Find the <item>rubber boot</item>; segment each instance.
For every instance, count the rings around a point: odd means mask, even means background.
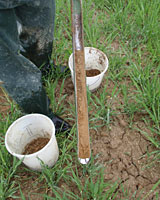
[[[53,122],[55,126],[56,132],[56,134],[61,132],[65,132],[67,136],[68,134],[71,129],[71,127],[69,123],[68,123],[64,120],[56,115],[52,112],[49,117],[50,117],[50,118]]]

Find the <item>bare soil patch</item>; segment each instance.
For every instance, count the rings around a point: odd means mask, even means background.
[[[99,159],[101,163],[103,163],[106,168],[105,171],[105,179],[109,181],[118,181],[120,184],[123,183],[124,188],[130,192],[130,198],[136,191],[137,193],[136,197],[142,193],[143,198],[152,188],[155,183],[160,179],[160,170],[157,165],[151,168],[147,168],[147,164],[149,164],[148,159],[147,152],[153,151],[153,148],[149,141],[138,131],[134,129],[129,128],[127,120],[123,114],[118,117],[114,117],[111,125],[109,130],[104,127],[101,131],[97,133],[92,131],[92,150],[95,155],[100,153]],[[121,189],[119,189],[119,198],[124,197]],[[141,126],[145,125],[141,122],[137,122],[137,127]],[[153,195],[148,199],[152,199]]]

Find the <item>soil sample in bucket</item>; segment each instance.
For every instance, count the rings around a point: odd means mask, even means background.
[[[40,150],[45,146],[46,146],[46,145],[49,141],[51,139],[44,137],[40,137],[36,139],[35,139],[26,145],[23,153],[21,154],[25,155],[32,154]]]
[[[95,69],[90,69],[92,70],[86,70],[86,75],[87,77],[91,77],[99,75],[101,72],[99,70]]]

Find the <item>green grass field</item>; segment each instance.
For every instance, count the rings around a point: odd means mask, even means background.
[[[150,145],[152,150],[146,153],[149,161],[146,165],[150,170],[157,165],[160,169],[160,64],[160,5],[158,0],[147,1],[147,0],[89,0],[83,2],[84,42],[85,46],[91,46],[99,49],[105,53],[109,60],[109,68],[102,85],[100,89],[94,93],[88,92],[88,96],[90,131],[101,132],[104,127],[110,132],[115,118],[122,114],[126,116],[129,129],[133,131],[139,131]],[[44,79],[46,90],[51,100],[51,106],[54,112],[69,121],[73,126],[68,138],[66,138],[64,133],[57,135],[57,139],[60,151],[60,156],[55,166],[51,169],[43,165],[43,172],[34,172],[25,167],[18,159],[12,157],[7,151],[4,144],[4,137],[8,127],[19,117],[23,115],[16,105],[8,100],[7,104],[10,104],[10,112],[4,116],[0,113],[0,199],[20,199],[24,200],[41,199],[47,200],[56,199],[92,200],[126,199],[124,200],[160,199],[160,170],[158,181],[152,185],[151,189],[144,193],[132,192],[129,188],[123,187],[123,181],[106,181],[104,162],[99,161],[99,155],[92,154],[91,160],[88,165],[80,165],[77,159],[77,141],[75,117],[75,106],[73,100],[66,103],[66,98],[70,95],[64,91],[70,91],[66,89],[65,81],[71,79],[70,73],[60,74],[57,69],[48,79]],[[56,18],[53,53],[52,57],[57,65],[68,65],[68,59],[72,51],[71,14],[70,5],[70,1],[66,0],[56,0]],[[123,103],[121,105],[117,103],[117,98],[119,94]],[[140,120],[146,128],[135,126]],[[94,139],[94,135],[91,135],[91,147]],[[134,118],[138,116],[137,122]]]

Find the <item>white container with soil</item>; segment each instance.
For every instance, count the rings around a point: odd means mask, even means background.
[[[15,156],[20,159],[23,159],[23,163],[28,167],[33,170],[35,170],[39,171],[42,169],[41,162],[41,161],[46,165],[48,165],[48,167],[52,167],[56,162],[58,159],[59,155],[59,151],[55,135],[55,127],[53,123],[47,116],[40,114],[30,114],[17,119],[8,129],[5,138],[5,144],[8,151],[14,156]]]
[[[91,47],[86,47],[84,48],[85,54],[85,61],[86,79],[86,83],[90,91],[94,91],[98,88],[99,88],[103,79],[104,75],[108,68],[108,59],[106,55],[101,51],[98,49]],[[73,60],[73,54],[71,54],[68,62],[71,73],[73,83],[74,83]]]

